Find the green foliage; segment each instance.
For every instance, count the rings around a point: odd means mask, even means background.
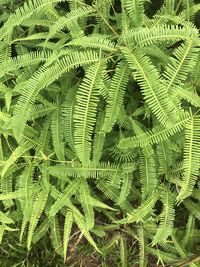
[[[0,266],[94,266],[168,266],[199,266],[200,200],[199,185],[200,153],[200,59],[199,17],[200,4],[193,0],[165,1],[130,0],[97,0],[93,1],[59,0],[40,0],[14,1],[0,0],[0,190]]]

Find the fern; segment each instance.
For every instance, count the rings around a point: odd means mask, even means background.
[[[66,261],[67,249],[70,236],[71,229],[72,227],[73,219],[73,215],[71,211],[68,211],[66,214],[64,227],[63,240],[63,247],[64,261]]]
[[[80,182],[80,179],[77,179],[73,181],[63,190],[63,193],[59,194],[59,195],[55,202],[51,207],[49,214],[51,217],[56,215],[55,214],[65,205],[66,205],[66,201],[79,189],[77,188]]]
[[[200,121],[198,116],[194,118],[192,118],[190,122],[186,125],[186,138],[184,152],[184,161],[183,166],[184,170],[183,177],[183,182],[180,193],[177,197],[178,201],[182,200],[191,194],[199,172],[199,155],[198,151],[200,142],[199,144],[200,139],[198,127]]]
[[[199,230],[200,211],[199,206],[200,128],[199,109],[200,61],[199,20],[200,4],[193,0],[170,1],[122,0],[69,1],[57,0],[16,1],[0,0],[0,169],[0,266],[31,265],[40,266],[60,266],[64,264],[76,266],[97,265],[108,266],[177,266],[181,265],[198,266]]]
[[[150,107],[155,115],[158,119],[163,125],[169,124],[168,119],[169,115],[173,121],[173,118],[171,117],[173,110],[173,106],[170,102],[167,92],[164,86],[162,86],[162,82],[155,68],[151,64],[149,60],[146,56],[141,53],[135,53],[133,54],[130,50],[126,48],[122,48],[122,52],[125,54],[126,59],[130,65],[131,68],[137,72],[133,74],[134,76],[141,86],[143,91],[144,97]]]
[[[100,75],[101,72],[103,76],[103,71],[102,71],[105,67],[101,61],[95,65],[88,68],[86,76],[78,90],[76,99],[78,104],[75,107],[74,115],[75,131],[74,136],[75,144],[75,148],[78,156],[80,160],[83,164],[87,164],[89,162],[91,155],[91,136],[94,129],[94,126],[97,109],[98,99],[98,95],[99,93],[98,91]]]
[[[56,102],[56,107],[57,105],[56,111],[53,112],[52,117],[51,125],[52,137],[54,147],[57,158],[62,161],[63,160],[65,159],[64,152],[64,144],[63,140],[64,138],[63,129],[61,112],[60,105],[60,101],[59,97],[57,97]]]
[[[123,95],[124,95],[124,91],[128,81],[129,71],[127,64],[124,64],[124,61],[123,63],[119,63],[118,67],[116,68],[116,72],[113,78],[112,79],[109,90],[109,95],[107,100],[108,102],[108,107],[106,111],[105,119],[104,123],[103,128],[102,130],[106,132],[110,132],[117,119],[122,103]]]
[[[120,221],[120,223],[131,223],[136,221],[137,222],[142,221],[143,218],[149,214],[152,210],[158,198],[158,196],[155,192],[155,194],[146,199],[141,205],[130,214],[129,213],[128,217]]]
[[[36,227],[42,212],[43,212],[44,208],[45,205],[47,200],[48,194],[49,193],[45,191],[41,191],[36,195],[34,204],[32,210],[32,214],[30,220],[28,232],[27,241],[27,246],[28,250],[30,250],[31,244],[32,239],[34,231]]]
[[[153,240],[153,244],[155,244],[167,239],[168,236],[172,233],[173,229],[174,213],[175,215],[174,204],[174,197],[172,193],[168,190],[163,190],[161,198],[162,200],[163,206],[163,210],[161,214],[160,220],[160,224],[158,229],[157,230]]]

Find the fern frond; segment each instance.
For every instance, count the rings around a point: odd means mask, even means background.
[[[199,153],[200,145],[200,133],[199,129],[200,121],[200,116],[195,116],[197,117],[192,117],[190,121],[184,126],[186,127],[185,134],[185,138],[186,138],[185,142],[184,153],[183,158],[184,156],[183,169],[184,167],[183,176],[183,181],[179,195],[177,197],[177,201],[180,201],[191,195],[194,186],[196,182],[197,178],[199,174],[199,167],[200,157]]]
[[[76,87],[72,89],[74,90],[69,90],[66,95],[66,99],[63,104],[62,106],[63,122],[63,127],[64,137],[67,143],[73,151],[75,149],[74,146],[74,125],[73,121],[74,109],[76,98],[77,89]]]
[[[43,117],[44,117],[50,114],[55,111],[56,111],[56,107],[54,103],[49,103],[46,105],[41,104],[35,105],[34,106],[32,110],[30,115],[30,119],[33,120]]]
[[[64,139],[63,133],[62,116],[60,104],[60,97],[57,96],[56,99],[56,110],[53,112],[52,117],[51,125],[51,129],[53,144],[56,156],[57,156],[58,160],[63,161],[65,160],[64,151],[64,143],[63,139]]]
[[[92,161],[96,162],[98,164],[101,158],[103,150],[103,148],[105,141],[105,134],[102,130],[103,125],[104,123],[105,115],[105,111],[101,111],[101,109],[97,115],[97,117],[96,126],[94,132],[93,146],[92,157]]]
[[[166,42],[169,43],[173,43],[181,40],[188,41],[192,39],[198,38],[198,32],[196,28],[194,27],[182,27],[175,25],[168,25],[162,24],[164,25],[160,25],[149,28],[145,27],[137,29],[139,30],[129,31],[127,32],[120,37],[119,42],[121,44],[123,43],[134,48],[139,47],[143,47],[148,46],[154,44],[161,44]]]
[[[182,113],[181,115],[181,119],[173,125],[174,126],[163,128],[165,127],[160,126],[156,126],[151,130],[135,136],[125,138],[120,141],[119,146],[120,149],[124,149],[138,147],[144,147],[146,146],[160,143],[166,140],[177,133],[184,129],[185,124],[189,122],[191,119],[191,117],[189,113]]]
[[[76,209],[73,205],[70,205],[70,207],[73,213],[73,217],[78,227],[82,232],[85,237],[88,241],[97,251],[101,253],[98,247],[97,246],[97,245],[90,234],[88,230],[85,222],[82,215],[79,211],[80,210]]]
[[[14,115],[12,119],[13,121],[13,128],[17,139],[20,139],[25,127],[25,124],[29,117],[36,98],[40,90],[49,85],[55,80],[59,78],[63,74],[69,71],[74,68],[84,65],[87,65],[99,61],[99,55],[93,51],[79,52],[75,51],[60,59],[55,64],[48,68],[42,67],[37,71],[34,74],[27,82],[21,91],[22,91],[21,96],[15,108]]]
[[[52,53],[50,52],[42,52],[36,51],[38,52],[32,52],[18,56],[15,58],[10,59],[6,60],[1,63],[2,67],[2,68],[0,71],[0,77],[2,77],[6,74],[10,73],[10,72],[18,70],[19,68],[28,66],[32,65],[36,65],[40,63],[40,62],[44,62],[48,60],[51,57]]]
[[[118,189],[112,185],[109,185],[107,184],[103,181],[99,181],[97,185],[97,186],[105,195],[107,197],[115,202],[118,202],[119,197],[119,193],[120,194]]]
[[[139,167],[140,171],[140,180],[142,188],[141,190],[142,192],[142,199],[144,200],[153,192],[157,185],[158,181],[157,182],[156,164],[154,156],[145,156],[144,154],[140,154],[140,163]]]
[[[63,16],[57,19],[57,20],[49,29],[49,34],[46,39],[47,41],[54,36],[57,32],[61,31],[64,27],[72,27],[73,24],[80,18],[87,16],[95,11],[91,6],[83,6],[76,9],[72,10],[65,16]]]
[[[27,240],[27,247],[29,251],[31,247],[31,245],[32,239],[34,231],[38,223],[40,217],[44,209],[48,196],[48,192],[43,190],[41,190],[36,196],[34,202],[32,210],[32,212],[29,225]]]
[[[70,210],[66,212],[64,227],[63,238],[63,250],[64,258],[64,262],[66,261],[67,251],[68,244],[69,242],[70,234],[72,229],[73,219],[73,214]]]
[[[139,267],[146,267],[147,265],[147,260],[148,260],[146,251],[146,247],[145,236],[144,227],[141,225],[138,229],[138,234],[139,250],[139,256],[140,260],[139,263]]]
[[[94,207],[98,207],[104,209],[113,210],[113,211],[117,210],[113,208],[102,202],[95,197],[95,198],[90,196],[89,200],[90,204],[94,206]]]
[[[29,18],[35,13],[40,11],[44,9],[48,6],[54,3],[62,2],[62,0],[35,0],[33,1],[29,0],[29,3],[25,2],[23,6],[18,8],[13,14],[11,14],[6,22],[0,30],[0,40],[1,40],[16,26],[18,26],[22,24],[22,22]]]
[[[193,21],[195,16],[194,8],[195,4],[194,0],[183,0],[182,2],[184,9],[182,13],[187,21]]]
[[[120,62],[117,67],[114,75],[111,81],[109,90],[108,95],[106,112],[105,117],[104,125],[102,130],[106,132],[110,132],[116,121],[119,113],[120,112],[120,108],[122,104],[125,88],[126,90],[126,85],[127,85],[130,72],[128,65],[129,64],[123,63],[125,62]]]
[[[192,88],[188,88],[176,87],[176,88],[173,93],[177,95],[180,98],[185,100],[191,104],[192,105],[199,108],[200,106],[200,98],[197,94]]]
[[[62,245],[63,247],[62,240],[60,230],[58,219],[56,216],[52,218],[50,226],[51,230],[51,239],[52,245],[55,250],[55,252],[61,256],[63,256],[63,250]]]
[[[175,11],[175,0],[166,0],[165,3],[165,13],[168,15],[173,15]]]
[[[170,168],[173,164],[173,152],[172,144],[169,140],[165,140],[157,145],[157,153],[159,164],[159,172],[164,173],[168,172]]]
[[[190,213],[191,214],[197,219],[200,221],[200,210],[199,201],[196,203],[193,201],[189,199],[187,199],[183,201],[183,203],[186,208]]]
[[[196,62],[197,58],[198,49],[196,47],[195,49],[195,44],[193,40],[191,40],[183,44],[178,48],[175,51],[171,60],[169,64],[167,65],[166,70],[163,74],[163,76],[166,80],[166,90],[167,92],[171,91],[173,86],[179,85],[184,82],[186,81],[188,74],[193,68]]]
[[[12,165],[27,151],[32,147],[30,146],[18,146],[12,153],[9,158],[8,158],[4,164],[4,166],[3,166],[1,174],[2,176],[3,177],[11,166]]]
[[[124,224],[129,223],[142,221],[144,217],[145,217],[150,213],[151,213],[155,204],[158,199],[158,194],[159,193],[155,192],[154,193],[143,202],[142,202],[140,206],[131,213],[127,215],[129,216],[119,221],[116,222]]]
[[[93,65],[87,69],[86,75],[83,81],[78,90],[76,98],[77,102],[75,106],[74,117],[74,124],[75,129],[74,136],[75,148],[78,156],[80,160],[83,164],[87,164],[89,162],[91,155],[91,137],[94,130],[95,120],[96,122],[97,105],[99,101],[98,96],[100,91],[98,90],[100,78],[104,75],[105,71],[105,65],[100,60],[98,64]]]
[[[122,179],[122,185],[119,197],[119,205],[123,203],[127,198],[130,192],[132,183],[132,175],[128,174],[124,174],[124,177]]]
[[[69,183],[69,185],[64,189],[62,193],[60,193],[55,202],[51,207],[49,212],[49,216],[51,217],[55,216],[58,211],[65,205],[66,205],[67,200],[69,200],[72,195],[75,194],[79,187],[79,186],[81,179],[79,178],[80,179],[76,179]]]
[[[25,168],[21,176],[20,175],[19,188],[20,190],[24,191],[24,195],[26,197],[22,199],[19,199],[21,206],[21,207],[23,214],[23,219],[21,229],[20,238],[20,242],[22,239],[22,238],[26,225],[30,219],[31,215],[32,208],[33,204],[33,199],[31,195],[33,194],[32,190],[29,190],[32,188],[33,184],[33,175],[35,167],[32,163],[30,166],[25,167]]]
[[[7,216],[10,214],[6,214],[1,211],[0,212],[0,220],[1,224],[13,224],[14,222],[12,219]]]
[[[68,46],[79,46],[82,48],[92,48],[104,51],[112,52],[116,52],[115,43],[105,37],[101,35],[94,35],[94,34],[91,36],[86,36],[74,39],[66,44]]]
[[[121,263],[121,267],[126,267],[127,265],[128,257],[127,244],[123,237],[121,237],[120,240],[120,253]]]
[[[9,168],[9,169],[6,174],[2,177],[0,183],[1,193],[5,195],[6,195],[12,192],[13,190],[13,173],[15,170],[15,168]],[[14,201],[13,203],[12,199],[7,200],[3,201],[3,204],[5,208],[9,208],[13,206],[14,205]]]
[[[128,14],[130,19],[132,22],[134,27],[138,27],[142,26],[143,22],[144,10],[144,5],[146,1],[147,0],[125,0],[124,2],[124,6],[127,11]]]
[[[193,235],[194,230],[195,226],[195,219],[193,215],[191,213],[188,218],[187,225],[186,224],[186,229],[183,239],[183,243],[184,247],[188,247],[190,244],[191,238]]]
[[[16,190],[16,191],[5,194],[0,194],[0,201],[9,200],[14,199],[21,198],[25,197],[25,194],[23,190]]]
[[[50,226],[51,222],[52,219],[48,219],[46,218],[36,229],[34,232],[32,239],[32,243],[36,244],[34,243],[36,243],[44,237],[48,230]]]
[[[171,234],[173,230],[173,225],[175,213],[174,207],[174,203],[175,199],[174,196],[169,190],[163,190],[161,194],[161,200],[163,204],[163,208],[162,212],[160,216],[160,223],[152,242],[153,245],[166,240]]]
[[[122,52],[123,52],[125,57],[129,64],[130,68],[134,71],[133,75],[140,85],[141,86],[143,95],[146,102],[149,106],[154,114],[163,126],[170,125],[173,120],[175,121],[175,119],[172,115],[174,108],[171,101],[168,96],[167,91],[158,72],[149,59],[149,58],[142,53],[138,53],[134,52],[127,48],[121,48]]]
[[[126,165],[124,165],[124,170],[122,165],[121,169],[119,165],[111,164],[108,162],[102,162],[98,164],[95,163],[97,162],[91,162],[87,165],[75,164],[72,161],[72,164],[65,164],[61,165],[49,166],[48,169],[49,173],[54,176],[63,178],[67,176],[78,177],[83,176],[81,177],[88,178],[92,178],[107,177],[122,174],[125,170]],[[125,171],[129,173],[132,172],[132,169]]]
[[[90,230],[94,227],[94,213],[93,206],[90,200],[90,192],[88,184],[86,180],[82,179],[82,180],[80,184],[80,190],[79,188],[80,196],[80,201],[84,211],[86,224],[87,225],[87,229]]]
[[[158,248],[156,248],[156,249],[149,246],[147,246],[147,253],[148,251],[151,255],[156,256],[157,260],[163,262],[163,261],[167,263],[173,263],[177,261],[178,260],[179,260],[178,256],[173,253],[169,253],[162,250]]]

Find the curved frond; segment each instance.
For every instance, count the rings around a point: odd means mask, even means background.
[[[41,190],[36,196],[34,202],[32,210],[32,212],[29,225],[27,241],[27,247],[29,251],[31,247],[31,245],[32,239],[34,231],[38,223],[40,217],[44,209],[48,196],[48,192],[44,190]]]
[[[62,116],[61,105],[59,96],[57,96],[56,99],[56,109],[53,113],[52,116],[51,127],[51,131],[53,143],[54,148],[56,156],[57,156],[58,160],[62,161],[65,160],[64,151],[64,137],[62,120]]]
[[[174,206],[175,197],[174,196],[169,190],[163,190],[161,194],[161,200],[163,205],[163,209],[161,214],[160,217],[160,223],[152,242],[153,244],[154,245],[158,243],[166,240],[171,234],[173,230],[173,225],[175,213]]]
[[[153,209],[155,204],[159,197],[157,192],[154,191],[152,195],[149,197],[143,202],[142,202],[140,206],[131,213],[127,215],[129,216],[119,221],[117,221],[117,223],[124,224],[129,223],[142,221],[144,217],[148,215]]]
[[[78,156],[80,160],[83,164],[87,164],[91,157],[91,141],[92,141],[91,137],[93,133],[97,114],[97,105],[99,101],[98,94],[99,96],[99,83],[100,79],[105,72],[105,66],[103,62],[99,61],[100,62],[91,66],[87,69],[85,78],[84,79],[77,92],[76,98],[77,102],[75,106],[74,117],[74,125],[75,129],[74,136],[75,148]]]
[[[176,121],[173,113],[174,107],[167,93],[167,91],[157,70],[146,55],[142,53],[134,52],[127,48],[121,48],[122,52],[123,52],[125,57],[129,64],[130,68],[134,71],[133,75],[136,80],[140,84],[144,98],[146,102],[149,106],[152,111],[162,125],[170,125],[173,120]]]
[[[63,240],[63,250],[64,258],[64,262],[66,261],[67,251],[68,244],[69,242],[70,234],[72,229],[73,219],[73,214],[70,210],[66,212],[64,227]]]
[[[49,34],[46,39],[47,41],[54,36],[57,32],[61,31],[64,27],[72,27],[76,21],[80,18],[87,16],[89,15],[87,14],[93,13],[95,10],[90,6],[85,6],[87,5],[72,10],[65,16],[63,16],[57,19],[57,20],[49,29]]]
[[[147,131],[143,133],[132,137],[128,137],[121,140],[119,144],[119,148],[123,149],[138,147],[143,147],[157,143],[160,143],[166,140],[177,133],[184,129],[185,124],[190,121],[191,117],[189,113],[183,113],[182,115],[181,113],[181,118],[178,122],[173,124],[173,126],[164,128],[161,126],[157,126],[153,128],[149,131]]]
[[[124,92],[126,88],[127,85],[130,72],[128,65],[129,64],[123,63],[125,62],[120,62],[117,67],[114,75],[111,81],[108,93],[107,104],[107,105],[104,124],[102,130],[106,132],[110,132],[118,117],[123,100]]]
[[[179,195],[177,197],[177,201],[180,201],[191,195],[194,186],[196,182],[197,178],[199,174],[199,170],[200,156],[199,152],[200,148],[200,128],[199,130],[200,122],[200,116],[195,116],[197,117],[192,117],[190,121],[185,125],[186,129],[185,134],[186,141],[185,139],[184,155],[183,170],[184,168],[183,175],[183,181]]]
[[[86,224],[88,229],[89,230],[93,228],[94,226],[94,213],[93,206],[90,200],[90,192],[88,184],[83,178],[80,184],[80,190],[79,188],[80,196],[80,201],[84,211]]]
[[[51,207],[49,212],[49,216],[51,217],[55,216],[60,209],[67,204],[67,200],[69,200],[71,196],[75,194],[79,187],[80,182],[80,178],[78,179],[76,179],[71,182],[70,183],[63,191],[64,192],[60,193],[55,202]]]
[[[78,52],[71,52],[69,55],[63,57],[53,65],[48,68],[41,66],[27,82],[23,87],[21,91],[22,91],[21,96],[15,108],[14,115],[12,119],[13,121],[13,128],[17,139],[20,139],[25,127],[25,124],[29,117],[36,98],[40,90],[49,85],[63,74],[73,69],[83,65],[87,65],[99,61],[99,55],[93,51]]]
[[[124,43],[134,48],[139,47],[143,47],[148,46],[153,44],[172,43],[176,42],[181,40],[188,41],[192,39],[198,38],[198,32],[196,28],[194,27],[182,27],[175,25],[168,25],[162,24],[164,25],[160,25],[149,28],[145,27],[141,28],[139,28],[136,30],[127,32],[123,35],[120,38],[120,43]]]

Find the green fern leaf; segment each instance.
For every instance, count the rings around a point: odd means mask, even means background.
[[[160,216],[160,224],[158,229],[157,230],[152,242],[153,244],[154,245],[162,241],[166,241],[167,237],[170,236],[173,230],[173,223],[175,214],[174,205],[174,201],[175,199],[171,192],[168,191],[170,190],[163,190],[161,196],[161,200],[163,204],[163,210]]]
[[[79,178],[74,180],[63,190],[62,194],[61,192],[53,205],[52,205],[50,210],[49,212],[49,216],[51,217],[55,216],[58,211],[65,205],[66,205],[66,201],[70,199],[71,196],[75,194],[78,189],[81,179],[82,178]]]
[[[74,39],[66,44],[68,45],[66,46],[79,46],[85,48],[90,48],[99,49],[103,51],[114,52],[116,51],[115,44],[110,40],[106,38],[108,36],[97,35],[94,35],[90,36],[86,36]]]
[[[55,250],[56,253],[63,257],[63,250],[62,245],[63,247],[61,236],[59,224],[58,219],[56,216],[52,218],[50,226],[51,230],[51,241],[52,245]]]
[[[77,225],[82,232],[85,237],[88,241],[96,250],[97,251],[100,253],[101,253],[95,242],[91,236],[88,230],[85,222],[82,215],[81,214],[74,206],[70,206],[70,207],[72,210],[74,219]]]
[[[120,149],[124,149],[138,147],[146,147],[146,146],[160,143],[166,140],[170,137],[183,130],[186,123],[188,123],[191,119],[191,118],[190,114],[185,112],[181,114],[181,119],[176,124],[175,122],[173,126],[164,128],[161,126],[156,126],[151,130],[135,136],[133,137],[129,137],[125,138],[120,141],[119,146]]]
[[[132,183],[132,176],[128,174],[125,174],[123,178],[122,185],[119,198],[119,205],[123,203],[127,198],[130,192]]]
[[[4,166],[3,166],[1,174],[2,176],[3,177],[11,166],[12,165],[27,151],[32,147],[30,146],[18,146],[12,153],[11,155],[4,164]]]
[[[136,209],[132,213],[128,214],[128,217],[119,221],[116,222],[124,224],[129,223],[142,221],[144,217],[151,213],[155,204],[158,199],[158,194],[159,193],[155,192],[149,197]]]
[[[151,63],[148,57],[141,53],[132,52],[129,48],[121,48],[122,52],[124,53],[125,57],[128,62],[130,67],[134,71],[134,76],[141,86],[144,97],[145,100],[155,115],[162,125],[167,126],[165,125],[170,125],[173,120],[175,121],[175,119],[172,115],[174,108],[172,103],[168,96],[167,91],[161,79],[159,74],[156,69]]]
[[[73,121],[74,109],[76,98],[77,89],[76,87],[72,89],[74,90],[69,90],[66,95],[66,99],[63,104],[62,107],[63,121],[63,125],[64,137],[67,143],[73,151],[75,149],[74,146],[74,125]]]
[[[53,112],[52,117],[51,128],[53,144],[56,156],[57,156],[58,160],[63,161],[65,160],[64,151],[63,132],[62,118],[61,113],[60,103],[60,99],[57,95],[56,103],[56,107],[57,105],[56,111]]]
[[[32,77],[28,80],[22,90],[21,96],[15,108],[14,115],[12,119],[13,127],[15,135],[17,139],[21,139],[24,131],[26,121],[27,121],[31,113],[32,107],[33,109],[34,102],[38,94],[43,88],[48,86],[55,80],[59,78],[64,73],[69,71],[74,68],[84,65],[87,65],[99,61],[99,55],[93,51],[79,52],[75,51],[64,57],[63,57],[53,65],[47,69],[43,66],[36,71]]]
[[[105,73],[105,65],[100,61],[96,64],[88,68],[86,74],[85,78],[80,86],[78,90],[76,99],[77,103],[75,106],[74,119],[75,129],[74,136],[75,148],[78,156],[80,160],[83,164],[87,164],[89,162],[91,155],[91,136],[94,130],[95,120],[96,122],[97,105],[99,101],[98,97],[99,93],[98,89],[101,76]]]
[[[73,24],[74,26],[74,22],[75,22],[80,18],[87,16],[95,11],[91,6],[83,6],[76,9],[70,11],[72,12],[67,13],[67,15],[59,18],[58,19],[50,28],[49,31],[49,35],[48,35],[46,40],[48,41],[51,38],[58,32],[62,30],[65,27],[72,27]]]
[[[155,44],[172,43],[174,43],[181,40],[188,41],[192,39],[198,38],[198,32],[196,28],[192,26],[186,26],[182,27],[175,25],[168,25],[165,24],[161,25],[157,25],[153,27],[150,28],[146,27],[139,28],[137,31],[133,30],[127,32],[121,36],[119,40],[119,44],[123,43],[134,48],[139,47],[143,47]]]
[[[142,187],[142,196],[143,200],[147,198],[153,192],[157,185],[158,181],[157,182],[156,164],[154,156],[145,156],[144,154],[140,154],[140,166],[139,164],[140,172],[140,179]]]
[[[80,201],[84,211],[86,224],[89,231],[90,230],[94,227],[94,213],[93,206],[90,200],[90,192],[89,187],[87,181],[86,181],[82,179],[81,183],[80,184],[80,190],[79,188],[80,196]]]
[[[133,23],[133,26],[137,27],[142,26],[143,22],[144,10],[144,2],[145,4],[146,0],[125,0],[124,3],[125,9],[126,9],[130,19]]]
[[[180,201],[191,195],[194,186],[196,182],[197,178],[199,174],[199,167],[200,157],[199,153],[200,145],[200,132],[199,130],[200,120],[199,116],[195,116],[197,117],[192,117],[190,121],[186,124],[185,138],[184,159],[183,166],[184,170],[183,175],[183,181],[179,195],[177,197],[177,201]]]
[[[27,3],[26,1],[23,6],[18,8],[14,13],[10,15],[8,19],[1,29],[0,32],[0,40],[1,40],[16,26],[21,25],[23,21],[29,18],[34,14],[32,13],[38,12],[44,9],[48,6],[54,3],[62,2],[62,0],[37,0],[31,1],[31,0]]]
[[[69,241],[70,235],[72,229],[73,219],[73,213],[71,211],[67,211],[65,218],[64,230],[63,237],[63,250],[64,258],[64,262],[66,261],[67,249]]]
[[[123,99],[125,89],[128,82],[130,71],[128,67],[128,64],[124,64],[124,62],[120,62],[117,67],[116,70],[114,77],[113,77],[110,85],[108,98],[107,101],[107,106],[104,124],[102,130],[106,132],[110,132],[117,119]]]
[[[33,206],[32,211],[32,212],[29,225],[27,241],[27,247],[29,251],[31,247],[31,245],[32,239],[34,231],[38,223],[40,217],[44,209],[48,196],[48,192],[43,190],[36,195]]]
[[[168,65],[165,72],[164,71],[163,76],[166,80],[166,91],[169,92],[173,91],[173,86],[178,85],[186,81],[188,74],[193,68],[196,62],[197,58],[197,54],[198,50],[195,47],[195,43],[192,39],[175,50],[175,51],[172,58],[171,56],[171,61]]]

